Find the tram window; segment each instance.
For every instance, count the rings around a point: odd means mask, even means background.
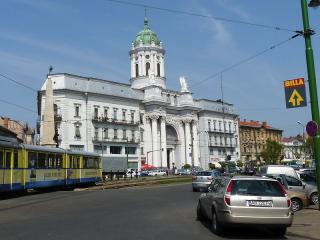
[[[30,168],[34,168],[36,167],[37,157],[37,153],[33,152],[28,152],[28,167]]]
[[[83,168],[88,168],[88,158],[86,157],[84,157],[83,164]]]
[[[4,159],[3,158],[3,151],[0,151],[0,168],[3,168]]]
[[[46,166],[46,162],[47,154],[43,153],[38,153],[38,162],[37,167],[40,168],[45,168]]]
[[[55,154],[48,154],[49,166],[47,167],[51,168],[55,168],[56,164],[55,161],[56,163]]]
[[[56,164],[57,168],[61,168],[62,164],[62,155],[58,154],[56,156]]]
[[[12,167],[10,165],[11,161],[11,152],[5,152],[5,168],[8,169]]]
[[[14,159],[13,168],[18,168],[19,167],[18,164],[18,151],[14,151]]]

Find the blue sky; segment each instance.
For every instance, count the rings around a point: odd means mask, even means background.
[[[110,2],[106,0],[5,0],[1,2],[0,27],[0,74],[4,74],[35,89],[40,89],[51,64],[54,68],[54,72],[64,72],[129,83],[130,65],[128,52],[137,32],[143,28],[144,8]],[[220,84],[220,77],[198,84],[206,78],[236,63],[291,37],[294,33],[287,31],[281,31],[231,23],[211,19],[178,14],[154,9],[148,9],[148,16],[151,28],[156,32],[166,48],[166,67],[167,88],[179,90],[179,75],[185,75],[189,85],[196,98],[221,99]],[[303,77],[307,78],[306,68],[304,39],[299,37],[223,74],[223,85],[225,101],[233,103],[241,119],[267,121],[270,125],[283,130],[285,136],[301,133],[302,129],[296,122],[306,123],[311,119],[310,106],[304,108],[290,109],[285,108],[283,80]],[[161,0],[133,0],[129,2],[185,11],[296,30],[302,29],[300,0],[271,0],[265,1],[243,0]],[[36,93],[1,78],[0,98],[36,111]],[[25,121],[35,126],[37,114],[0,102],[0,114]],[[312,37],[318,83],[320,80],[320,41],[319,34]],[[309,9],[310,23],[314,30],[319,31],[320,9]]]

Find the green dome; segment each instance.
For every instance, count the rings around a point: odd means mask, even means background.
[[[153,41],[156,46],[160,46],[160,41],[158,38],[156,33],[151,30],[148,24],[148,21],[146,17],[144,21],[144,26],[143,30],[140,31],[137,35],[134,42],[134,47],[139,46],[140,42],[144,43],[142,44],[145,45],[151,45],[151,44]]]

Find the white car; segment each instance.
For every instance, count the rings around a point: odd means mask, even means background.
[[[149,171],[148,175],[151,176],[165,176],[167,174],[165,170],[161,169],[155,169],[157,170],[153,170]]]
[[[131,168],[127,169],[126,175],[128,179],[129,178],[131,177],[131,171],[132,173],[132,177],[136,177],[136,173],[136,169],[132,169]],[[140,176],[140,171],[137,172],[138,174],[137,175]]]

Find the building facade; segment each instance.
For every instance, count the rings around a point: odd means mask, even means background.
[[[207,169],[210,161],[225,160],[227,154],[235,161],[240,157],[238,121],[233,105],[217,101],[202,99],[194,99],[188,86],[186,78],[181,76],[179,80],[182,88],[178,91],[171,90],[166,88],[165,59],[165,50],[162,43],[154,32],[150,29],[148,21],[145,17],[144,27],[137,35],[129,51],[131,66],[131,73],[130,84],[126,84],[105,80],[74,75],[65,73],[48,75],[47,79],[39,93],[40,139],[45,131],[44,116],[46,112],[46,84],[52,84],[55,121],[58,134],[59,146],[63,148],[98,152],[107,159],[116,162],[127,161],[126,167],[133,168],[139,168],[141,164],[149,164],[157,167],[180,168],[186,164],[197,166]]]
[[[259,161],[262,151],[266,150],[267,144],[267,140],[277,141],[281,145],[282,134],[283,130],[276,129],[268,125],[267,122],[252,121],[248,121],[247,122],[245,118],[243,121],[239,120],[240,137],[241,151],[241,160],[244,162]]]
[[[26,144],[35,144],[34,139],[35,133],[35,129],[31,127],[29,127],[27,123],[20,121],[8,118],[9,117],[0,117],[0,126],[1,126],[13,132],[18,135],[16,137],[21,140],[21,142],[25,143]]]

